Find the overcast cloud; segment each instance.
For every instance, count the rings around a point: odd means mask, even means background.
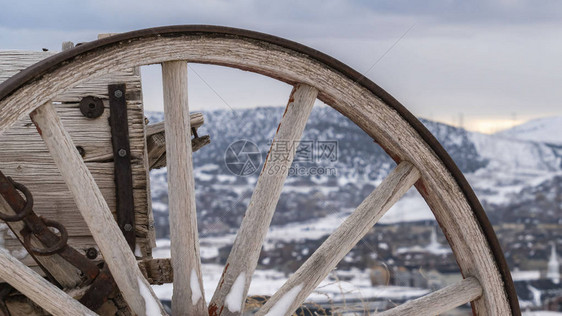
[[[562,1],[480,1],[431,0],[427,1],[276,1],[178,1],[104,1],[5,1],[0,12],[0,49],[42,49],[59,50],[61,41],[81,42],[95,39],[98,33],[123,32],[148,27],[176,24],[215,24],[244,28],[268,33],[294,40],[327,53],[364,73],[379,59],[384,56],[367,74],[369,78],[391,93],[416,115],[457,124],[462,112],[465,126],[474,129],[485,120],[501,121],[522,120],[545,116],[562,115],[560,104],[562,97]],[[284,84],[236,70],[225,70],[220,67],[193,65],[190,75],[190,93],[192,108],[199,109],[283,105],[291,88]],[[161,107],[157,68],[144,70],[147,108],[154,109]],[[405,36],[389,51],[401,36]]]

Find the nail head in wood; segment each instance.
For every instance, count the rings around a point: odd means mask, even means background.
[[[92,247],[86,250],[86,256],[87,258],[92,260],[97,258],[98,256],[98,250]]]

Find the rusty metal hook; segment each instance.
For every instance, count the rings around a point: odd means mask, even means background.
[[[19,221],[23,219],[32,213],[33,207],[33,203],[34,203],[32,195],[28,189],[22,184],[15,182],[11,177],[7,177],[7,179],[15,188],[23,193],[26,199],[26,203],[24,207],[15,215],[8,215],[0,212],[0,219],[6,222],[14,222]]]
[[[52,227],[58,230],[60,234],[60,238],[58,242],[54,245],[50,247],[42,249],[31,246],[30,239],[33,232],[27,230],[24,234],[24,244],[25,248],[29,250],[33,254],[39,256],[45,256],[52,255],[58,253],[64,249],[67,245],[68,237],[68,233],[66,229],[63,225],[58,222],[50,220],[40,217],[44,224],[48,227]]]

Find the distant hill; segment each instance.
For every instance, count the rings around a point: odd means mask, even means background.
[[[508,138],[554,144],[558,145],[562,145],[562,117],[547,117],[545,118],[535,119],[509,129],[496,133],[495,135]]]
[[[373,140],[349,120],[336,111],[328,107],[315,107],[305,129],[303,140],[314,141],[337,142],[337,159],[314,159],[293,164],[306,170],[313,168],[331,168],[336,171],[336,175],[292,175],[288,178],[273,221],[273,225],[283,225],[288,223],[326,216],[332,213],[352,209],[394,168],[395,164]],[[481,134],[427,120],[421,120],[436,137],[464,173],[484,205],[501,205],[505,207],[514,200],[514,195],[526,188],[540,185],[562,171],[562,146],[541,142],[537,139],[528,140],[531,129],[536,137],[555,129],[560,118],[542,119],[542,124],[532,124],[494,135]],[[205,123],[198,134],[211,136],[211,143],[194,154],[194,160],[198,208],[202,232],[221,234],[237,228],[251,196],[258,172],[250,177],[235,176],[227,169],[224,159],[225,152],[229,145],[238,140],[249,140],[257,144],[264,160],[284,109],[277,106],[251,109],[204,111]],[[413,190],[383,218],[383,222],[394,222],[433,219],[432,215],[419,194]],[[152,171],[151,184],[155,215],[160,227],[167,227],[167,197],[166,170]],[[151,122],[161,121],[164,117],[162,112],[147,113]],[[160,236],[167,236],[167,231],[161,231]]]

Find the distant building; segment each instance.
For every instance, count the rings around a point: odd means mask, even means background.
[[[435,255],[446,255],[452,252],[450,248],[442,245],[438,242],[437,237],[437,232],[436,227],[433,227],[431,231],[429,244],[424,247],[418,245],[410,247],[403,247],[397,249],[396,254],[399,255],[409,253],[429,253]]]
[[[370,273],[371,284],[374,286],[385,286],[390,284],[390,281],[391,277],[389,269],[384,265],[380,264],[372,267]]]
[[[517,269],[512,270],[512,275],[520,304],[523,310],[537,310],[544,309],[562,311],[562,287],[560,284],[560,263],[554,242],[551,247],[551,252],[546,269],[546,273],[538,271],[520,271]]]
[[[560,282],[560,266],[556,250],[555,244],[553,242],[551,250],[551,254],[548,262],[547,273],[546,278],[551,280],[554,284],[559,284]]]
[[[429,271],[424,274],[427,280],[427,287],[433,291],[439,290],[444,287],[458,282],[464,278],[462,276],[459,271],[453,272],[448,271],[444,272],[440,272],[434,269]]]
[[[396,269],[395,268],[391,276],[390,282],[397,286],[407,287],[424,288],[428,288],[428,281],[426,277],[418,270],[409,270],[404,267],[400,267]]]
[[[555,284],[549,279],[538,279],[540,280],[522,281],[516,281],[514,282],[517,295],[519,299],[520,305],[523,310],[543,310],[548,308],[549,310],[562,311],[562,305],[560,305],[562,298],[562,289],[559,284]]]
[[[541,271],[539,270],[532,270],[524,271],[520,270],[516,267],[511,273],[513,282],[514,281],[533,281],[541,279]]]

